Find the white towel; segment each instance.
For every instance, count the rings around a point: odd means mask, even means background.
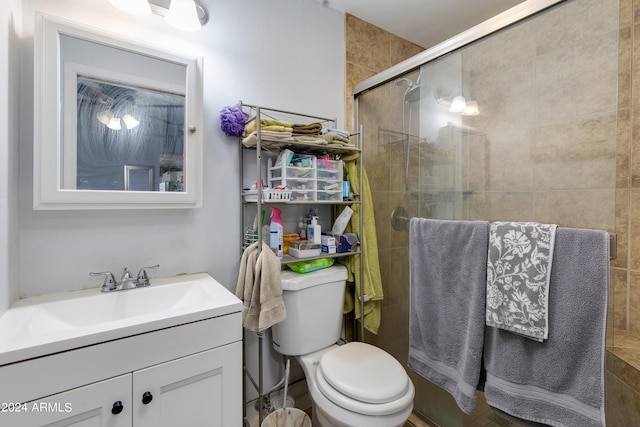
[[[490,227],[489,247],[487,265],[486,325],[511,331],[540,342],[548,339],[548,306],[549,284],[552,264],[556,225],[550,224],[507,222],[493,222]]]

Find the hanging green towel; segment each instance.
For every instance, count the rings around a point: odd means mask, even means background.
[[[381,320],[381,301],[383,297],[383,291],[379,263],[377,239],[373,206],[368,180],[364,168],[362,168],[363,180],[363,186],[361,190],[358,171],[360,159],[345,162],[345,179],[350,181],[352,192],[359,195],[363,204],[350,206],[354,211],[347,227],[347,231],[360,234],[360,219],[359,210],[362,209],[363,231],[363,236],[360,236],[361,250],[363,258],[364,294],[364,328],[377,335]],[[360,303],[360,285],[361,281],[360,272],[360,254],[349,257],[341,258],[340,262],[347,267],[349,275],[347,281],[355,286],[355,300],[353,293],[348,291],[345,295],[344,313],[348,313],[355,308],[356,319],[362,318]]]

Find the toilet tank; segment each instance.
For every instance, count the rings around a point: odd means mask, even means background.
[[[288,270],[283,271],[281,275],[283,290],[283,298],[286,309],[286,319],[272,327],[273,348],[281,354],[293,356],[302,355],[322,349],[337,342],[340,337],[343,315],[344,297],[347,275],[347,269],[341,265],[335,265],[328,268],[308,273],[298,273]]]

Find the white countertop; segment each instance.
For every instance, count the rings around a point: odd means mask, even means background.
[[[150,287],[104,293],[98,288],[26,298],[15,302],[0,318],[0,366],[46,355],[192,322],[225,315],[241,311],[243,303],[222,285],[205,272],[150,280]]]

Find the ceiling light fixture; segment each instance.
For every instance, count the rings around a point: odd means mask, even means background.
[[[192,0],[172,0],[168,11],[164,19],[173,27],[184,31],[193,32],[200,30],[202,25],[199,20],[195,2]]]

